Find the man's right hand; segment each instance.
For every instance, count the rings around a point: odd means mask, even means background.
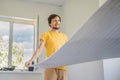
[[[25,64],[26,67],[30,67],[28,66],[32,65],[32,61],[27,61]]]

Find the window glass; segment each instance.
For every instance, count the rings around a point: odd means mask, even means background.
[[[34,26],[32,25],[20,24],[14,23],[13,28],[13,41],[12,56],[12,65],[17,67],[15,68],[18,69],[25,69],[25,66],[24,65],[27,60],[30,60],[28,59],[32,56],[34,49],[33,51],[34,47]]]
[[[0,69],[4,67],[7,67],[8,65],[8,57],[9,43],[9,24],[10,26],[9,22],[4,22],[0,21]]]

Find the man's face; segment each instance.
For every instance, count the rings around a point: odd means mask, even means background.
[[[50,24],[48,24],[52,27],[51,28],[56,30],[60,29],[60,22],[61,24],[59,17],[57,15],[56,17],[52,19]]]

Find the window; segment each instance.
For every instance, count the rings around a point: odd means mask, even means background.
[[[12,65],[16,66],[16,68],[20,69],[24,69],[25,68],[24,63],[27,61],[25,60],[29,60],[30,56],[32,56],[32,55],[34,51],[34,26],[33,25],[29,25],[23,24],[14,23],[13,28],[13,41],[12,56]]]
[[[8,63],[7,65],[8,61],[8,57],[6,56],[8,56],[9,42],[9,28],[10,30],[9,25],[10,25],[9,22],[4,22],[0,21],[0,68],[7,67]]]
[[[27,60],[29,60],[32,55],[33,54],[38,43],[37,39],[36,39],[39,34],[37,31],[38,31],[38,30],[34,23],[35,23],[34,20],[29,21],[29,20],[16,19],[12,20],[14,19],[9,19],[8,21],[4,22],[0,21],[0,69],[5,67],[16,66],[16,69],[26,69],[26,67],[24,65]]]

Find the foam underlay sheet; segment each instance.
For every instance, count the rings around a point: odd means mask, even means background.
[[[58,51],[49,58],[44,60],[39,64],[38,63],[38,67],[45,68],[51,68],[59,66],[67,65],[71,65],[75,64],[82,63],[99,60],[114,58],[119,58],[120,56],[120,0],[108,0],[105,4],[94,13],[82,26],[69,40],[66,44],[61,47]]]

